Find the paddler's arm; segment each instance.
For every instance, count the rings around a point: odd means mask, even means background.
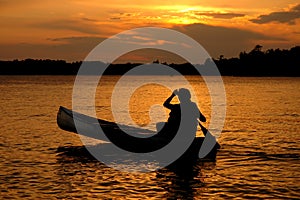
[[[172,104],[170,104],[171,100],[176,96],[175,93],[176,89],[171,95],[171,96],[167,98],[165,102],[164,101],[163,106],[169,109],[173,108],[172,107]]]
[[[199,118],[201,122],[206,122],[206,118],[199,110],[200,116]]]

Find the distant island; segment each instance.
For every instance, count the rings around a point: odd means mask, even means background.
[[[269,49],[265,51],[262,51],[262,46],[256,45],[254,49],[249,52],[240,52],[239,57],[231,58],[226,58],[222,55],[218,58],[213,60],[218,68],[222,76],[277,76],[300,77],[300,46],[296,46],[288,50],[284,49]],[[24,60],[0,61],[0,75],[76,75],[83,61],[71,62],[67,62],[63,60],[37,59],[26,59]],[[143,63],[127,63],[125,64],[110,64],[103,74],[107,75],[121,75]],[[184,75],[197,75],[200,73],[189,63],[174,64],[162,63],[162,64],[167,65]],[[203,64],[197,67],[207,67],[208,70],[212,60],[208,60]],[[92,65],[98,67],[106,64],[99,62],[92,62]],[[161,63],[157,60],[152,62],[155,63]]]

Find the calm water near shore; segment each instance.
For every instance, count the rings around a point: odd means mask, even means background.
[[[60,105],[72,108],[72,91],[74,80],[74,76],[0,76],[0,99],[1,115],[0,138],[0,190],[2,199],[106,199],[132,198],[143,199],[149,198],[158,199],[223,199],[227,198],[246,199],[250,198],[277,199],[300,199],[300,191],[300,78],[256,78],[224,77],[227,99],[227,113],[225,125],[219,141],[223,148],[218,153],[217,162],[198,163],[187,171],[164,169],[156,172],[144,173],[128,173],[109,168],[97,161],[83,158],[77,155],[82,144],[80,138],[75,134],[60,130],[56,124],[56,114]],[[130,100],[130,110],[133,121],[141,126],[145,126],[150,122],[149,109],[153,104],[161,104],[171,94],[167,89],[157,85],[148,85],[136,91]],[[109,120],[114,120],[110,110],[110,99],[113,83],[119,78],[116,76],[105,76],[96,94],[97,117]],[[210,119],[210,97],[204,82],[199,77],[190,76],[186,77],[195,90],[199,106],[208,119]],[[176,77],[161,76],[156,78],[167,82],[171,81],[179,87],[184,87],[180,81],[176,81]],[[166,119],[167,113],[162,113],[156,120]],[[73,151],[73,154],[67,154],[63,151]],[[133,77],[133,80],[146,77]],[[148,128],[153,128],[154,124],[150,124]],[[203,124],[208,127],[209,122]]]

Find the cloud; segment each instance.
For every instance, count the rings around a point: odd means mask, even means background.
[[[147,37],[149,36],[144,34],[146,33],[140,32],[137,33],[133,32],[129,32],[129,34],[124,34],[117,37],[114,37],[115,40],[121,44],[132,44],[144,46],[144,45],[153,46],[153,47],[157,46],[161,46],[171,44],[176,44],[172,41],[168,41],[170,40],[156,38],[155,36],[153,37]],[[135,35],[136,34],[138,35]]]
[[[94,20],[89,19],[87,20],[86,18],[84,19],[77,20],[73,19],[67,19],[55,20],[47,21],[31,24],[32,27],[35,27],[44,29],[63,30],[70,30],[82,33],[93,34],[97,34],[99,33],[99,29],[97,27],[94,23]]]
[[[280,47],[288,47],[292,45],[282,38],[268,36],[255,32],[233,28],[207,25],[203,24],[193,24],[191,25],[178,25],[173,27],[173,29],[186,34],[194,39],[204,47],[212,57],[216,58],[223,54],[225,57],[238,56],[241,51],[250,51],[257,43],[265,46],[263,42],[264,41],[280,44],[284,44],[288,45]],[[107,38],[98,36],[90,37],[85,36],[79,37],[71,36],[69,37],[47,38],[47,44],[20,44],[12,45],[0,44],[0,59],[10,59],[39,58],[62,59],[70,61],[79,60],[83,60],[92,49],[101,42]],[[175,62],[181,62],[181,60],[172,54],[163,53],[152,50],[146,50],[136,54],[131,54],[129,59],[133,59],[134,55],[141,57],[136,61],[138,62],[142,61],[141,58],[148,59],[147,61],[152,61],[158,58],[160,61]],[[130,37],[133,37],[133,42],[144,44],[146,43],[153,44],[154,48],[158,45],[164,45],[168,44],[168,40],[153,40],[146,37],[136,37],[135,33],[132,30]],[[129,57],[124,57],[122,59],[125,63]],[[120,38],[124,43],[126,38]]]
[[[137,12],[121,12],[117,11],[115,12],[111,12],[109,19],[114,21],[125,20],[137,20],[135,19],[141,15],[141,13]]]
[[[82,20],[90,22],[98,22],[98,20],[85,17],[84,17],[80,19],[82,19]]]
[[[6,5],[10,2],[7,0],[0,0],[0,4],[1,6]]]
[[[43,59],[47,58],[52,59],[62,59],[70,61],[77,61],[84,60],[88,53],[97,45],[105,39],[101,37],[67,37],[63,38],[49,38],[46,40],[50,41],[50,44],[39,44],[21,43],[13,45],[5,44],[0,44],[0,59],[14,59],[39,58]]]
[[[121,20],[121,18],[119,17],[112,17],[109,19],[114,20]]]
[[[97,44],[104,40],[106,38],[100,37],[63,37],[59,38],[49,38],[46,40],[56,42],[61,42],[67,44],[87,44],[85,43],[93,44]]]
[[[209,16],[215,18],[230,19],[238,17],[244,17],[245,15],[246,14],[234,13],[213,13],[199,12],[194,13],[197,15],[205,16]]]
[[[179,26],[175,26],[174,29],[182,32],[186,34],[194,39],[202,45],[213,57],[217,57],[221,54],[224,54],[226,57],[231,56],[238,56],[241,51],[248,50],[252,49],[256,42],[267,41],[278,42],[278,43],[286,41],[286,40],[282,38],[269,36],[265,35],[255,32],[247,30],[244,30],[236,28],[217,26],[208,25],[202,24],[190,24],[192,25]]]
[[[250,20],[251,22],[259,24],[263,24],[273,22],[286,23],[292,25],[294,25],[296,19],[300,19],[300,4],[299,4],[292,8],[288,11],[277,12],[273,12],[267,15],[261,15],[256,19],[254,19]]]

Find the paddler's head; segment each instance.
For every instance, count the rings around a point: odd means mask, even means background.
[[[189,90],[185,88],[180,88],[178,91],[177,95],[181,103],[188,102],[189,102],[191,98],[191,94]]]

